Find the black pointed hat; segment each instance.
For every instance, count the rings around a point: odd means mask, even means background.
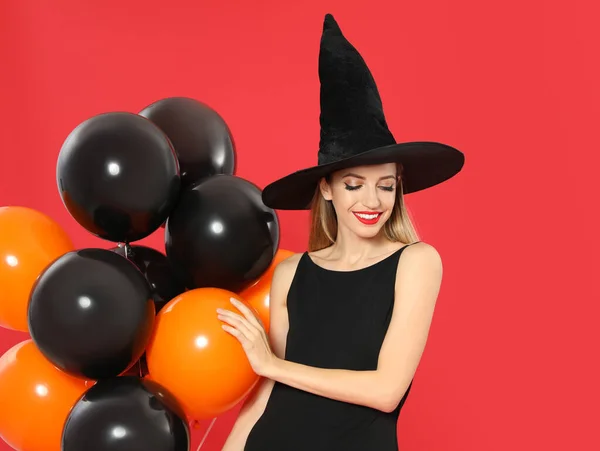
[[[364,60],[355,48],[343,35],[337,23],[331,14],[326,14],[320,44],[319,65],[321,114],[320,119],[321,131],[317,165],[288,175],[266,186],[262,193],[263,202],[271,208],[286,210],[308,210],[320,179],[330,173],[342,169],[358,166],[396,162],[402,165],[402,181],[404,195],[434,186],[456,175],[464,165],[464,154],[449,145],[435,142],[411,142],[397,143],[387,125],[380,96],[374,79]]]

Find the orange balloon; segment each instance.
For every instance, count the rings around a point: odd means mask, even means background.
[[[16,450],[23,451],[60,451],[62,433],[65,422],[72,408],[87,389],[93,385],[93,381],[88,381],[71,376],[59,370],[46,359],[31,340],[26,340],[12,347],[0,359],[0,398],[2,405],[0,412],[0,437]]]
[[[223,308],[238,311],[230,302],[231,296],[243,302],[238,295],[227,290],[216,288],[199,288],[190,290],[176,297],[166,304],[156,317],[154,333],[146,350],[148,370],[148,378],[160,384],[178,400],[191,421],[212,418],[232,408],[248,394],[259,379],[250,364],[240,342],[221,327],[223,323],[217,316],[216,308]]]
[[[27,309],[30,292],[37,278],[44,269],[57,258],[75,248],[68,235],[57,223],[47,216],[35,210],[25,207],[11,206],[9,207],[0,207],[0,326],[24,332],[28,332],[27,315]]]
[[[294,252],[280,248],[275,255],[273,261],[269,267],[254,284],[240,292],[240,296],[250,305],[254,308],[264,325],[265,331],[269,332],[270,324],[269,305],[271,284],[275,268],[280,262],[295,254]]]

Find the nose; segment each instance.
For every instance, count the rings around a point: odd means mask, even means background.
[[[377,187],[372,187],[364,190],[365,194],[363,201],[363,203],[368,209],[375,210],[382,204],[379,197],[379,193]]]

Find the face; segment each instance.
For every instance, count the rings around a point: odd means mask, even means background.
[[[387,163],[382,165],[363,166],[343,170],[333,173],[329,185],[323,178],[320,185],[322,194],[326,200],[331,200],[335,209],[339,226],[350,230],[364,238],[369,238],[377,235],[391,215],[395,203],[398,180],[396,163]]]

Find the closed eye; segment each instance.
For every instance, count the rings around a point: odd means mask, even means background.
[[[350,191],[361,189],[362,185],[353,186],[346,183],[345,184],[345,189],[346,189]],[[389,191],[390,192],[394,191],[395,187],[393,186],[380,186],[379,188],[385,191]]]

